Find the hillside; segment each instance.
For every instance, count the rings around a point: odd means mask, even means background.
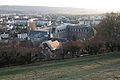
[[[113,52],[115,53],[110,53],[94,56],[90,56],[82,57],[75,59],[69,59],[62,61],[50,61],[42,63],[35,64],[23,66],[12,67],[8,68],[1,68],[0,71],[0,80],[120,80],[120,52]],[[39,65],[40,64],[42,65]]]
[[[99,14],[109,12],[109,10],[97,9],[87,9],[79,8],[65,7],[52,7],[38,6],[11,6],[3,5],[5,6],[0,6],[0,14],[2,14],[7,13],[5,14],[10,13],[17,13],[21,14],[19,13],[24,14]]]

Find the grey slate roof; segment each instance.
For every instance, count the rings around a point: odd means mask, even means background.
[[[48,33],[47,31],[38,31],[30,30],[28,33],[29,38],[35,38],[46,37],[44,36],[49,34]]]

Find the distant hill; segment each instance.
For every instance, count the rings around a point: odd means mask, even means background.
[[[110,10],[95,9],[88,9],[78,8],[64,7],[52,7],[38,6],[12,6],[2,5],[4,6],[0,6],[0,14],[9,13],[14,13],[29,14],[41,14],[39,13],[44,14],[99,14],[109,12]]]

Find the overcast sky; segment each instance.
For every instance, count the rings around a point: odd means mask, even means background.
[[[42,6],[57,7],[72,7],[81,8],[96,9],[120,9],[120,0],[0,0],[0,5],[17,5],[32,6]]]

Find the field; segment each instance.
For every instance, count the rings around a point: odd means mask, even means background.
[[[113,52],[115,53],[110,53],[102,54],[91,56],[87,56],[78,58],[70,59],[66,59],[62,61],[50,61],[42,63],[38,63],[30,65],[19,66],[6,68],[0,68],[0,80],[120,80],[120,52]]]

